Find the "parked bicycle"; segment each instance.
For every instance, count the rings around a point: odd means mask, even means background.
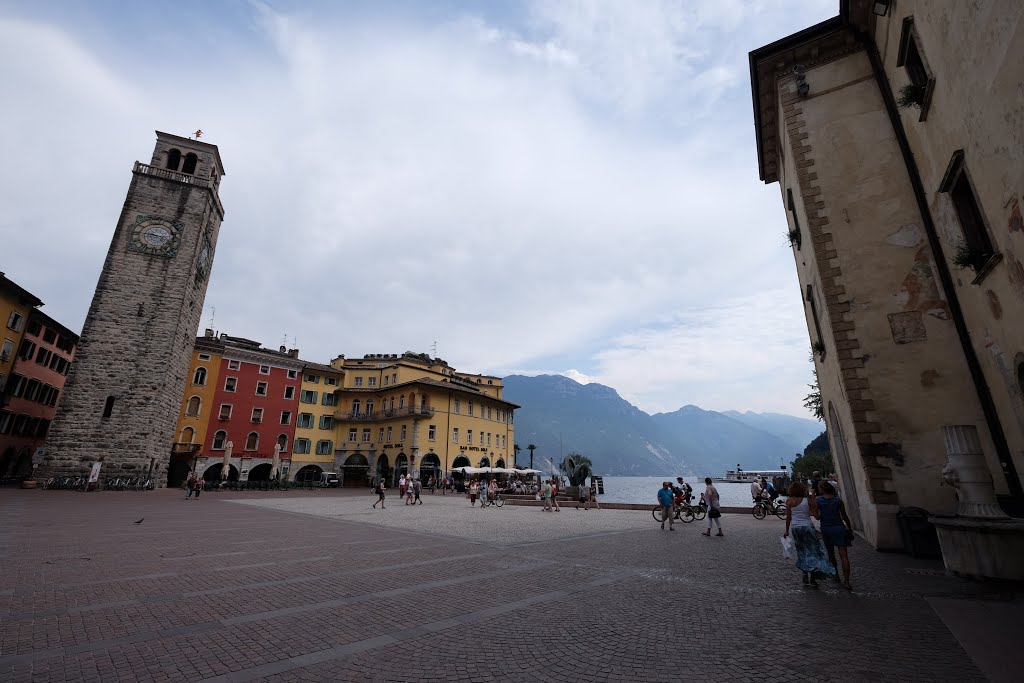
[[[673,506],[673,514],[674,518],[682,522],[687,523],[694,521],[695,517],[694,509],[689,505],[678,503]],[[657,505],[652,511],[652,515],[657,523],[663,523],[663,508]]]
[[[761,498],[755,502],[752,508],[752,514],[757,519],[763,519],[769,514],[773,514],[783,520],[786,515],[786,507],[784,502],[781,498],[774,501],[774,502],[766,498]]]

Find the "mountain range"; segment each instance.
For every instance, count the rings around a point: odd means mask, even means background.
[[[504,398],[522,406],[515,414],[515,439],[522,449],[518,459],[520,466],[529,463],[528,444],[535,444],[534,467],[545,470],[571,452],[579,452],[591,458],[596,474],[665,476],[676,475],[720,476],[738,464],[744,469],[774,469],[787,464],[825,429],[819,421],[780,414],[728,411],[715,413],[690,404],[670,413],[648,414],[620,397],[614,389],[597,383],[582,384],[564,376],[554,375],[526,376],[512,375],[504,378]]]

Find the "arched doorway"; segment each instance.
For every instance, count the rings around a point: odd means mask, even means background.
[[[319,481],[321,473],[323,472],[322,468],[316,465],[307,465],[297,470],[293,481],[306,483],[310,481]]]
[[[367,485],[367,481],[369,477],[369,464],[365,456],[358,454],[353,454],[347,458],[341,468],[342,487],[359,487]]]
[[[397,487],[401,475],[408,474],[408,461],[406,456],[404,453],[400,453],[396,458],[396,460],[393,475],[393,485]]]
[[[484,456],[485,457],[481,457],[479,467],[483,468],[490,467],[490,461],[488,457]]]
[[[269,480],[272,469],[272,465],[268,463],[264,463],[256,466],[251,469],[248,476],[248,481],[265,481]]]
[[[203,474],[203,479],[206,481],[221,481],[222,462],[218,462],[207,467]],[[234,465],[229,465],[229,470],[228,481],[236,481],[239,477],[239,473],[237,469]]]
[[[441,476],[441,469],[439,457],[433,453],[428,453],[421,459],[420,472],[421,482],[425,485],[429,482],[431,477],[434,477],[436,482]]]
[[[377,461],[375,471],[375,484],[380,481],[388,481],[390,468],[388,459],[386,455],[379,455]]]
[[[471,463],[467,456],[461,454],[452,461],[451,474],[456,486],[456,490],[461,492],[465,486],[467,477],[462,474],[462,468],[471,467]]]
[[[496,461],[495,467],[500,468],[504,468],[506,467],[504,459],[500,458]]]
[[[860,514],[860,506],[855,481],[853,477],[849,453],[843,431],[833,404],[830,400],[828,408],[829,412],[830,435],[833,454],[839,465],[841,477],[840,485],[841,489],[841,495],[845,502],[845,506],[855,530],[863,530]]]
[[[168,476],[167,481],[168,488],[178,488],[185,482],[191,470],[189,461],[182,459],[170,461],[167,471]]]

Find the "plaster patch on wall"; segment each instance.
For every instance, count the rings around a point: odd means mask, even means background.
[[[892,313],[887,316],[894,342],[898,344],[903,344],[927,340],[927,333],[921,311],[910,311],[901,313]]]
[[[995,292],[989,289],[990,290],[986,290],[986,295],[990,310],[993,316],[996,320],[1000,320],[1002,317],[1002,307],[997,295]]]
[[[1016,257],[1014,252],[1010,246],[1006,245],[1003,250],[1004,260],[1007,266],[1008,278],[1014,290],[1020,298],[1024,299],[1024,265]]]
[[[948,304],[942,297],[935,279],[927,246],[921,246],[915,254],[914,263],[910,272],[904,279],[901,289],[895,296],[896,303],[905,311],[923,312],[941,320],[949,320],[950,316]]]
[[[886,239],[886,243],[894,246],[909,247],[918,247],[923,241],[923,237],[920,228],[915,224],[907,224],[900,227],[900,229],[890,235]]]
[[[935,386],[936,382],[941,376],[935,369],[929,369],[921,373],[920,378],[921,385],[926,388],[930,388]]]
[[[1008,232],[1024,232],[1024,218],[1022,215],[1018,201],[1015,197],[1012,201],[1012,206],[1008,222]]]

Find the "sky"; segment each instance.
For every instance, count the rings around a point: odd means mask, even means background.
[[[610,386],[647,413],[666,412],[691,404],[710,410],[770,411],[810,417],[802,403],[813,377],[806,323],[778,185],[764,185],[758,177],[747,52],[838,14],[838,0],[605,0],[546,2],[288,2],[281,0],[150,2],[7,0],[0,4],[0,128],[6,162],[0,165],[0,271],[44,300],[47,313],[74,330],[81,329],[136,161],[149,161],[157,130],[188,136],[198,128],[220,151],[227,172],[219,190],[225,211],[201,327],[299,349],[302,358],[323,363],[340,354],[427,352],[465,373],[558,374]]]

